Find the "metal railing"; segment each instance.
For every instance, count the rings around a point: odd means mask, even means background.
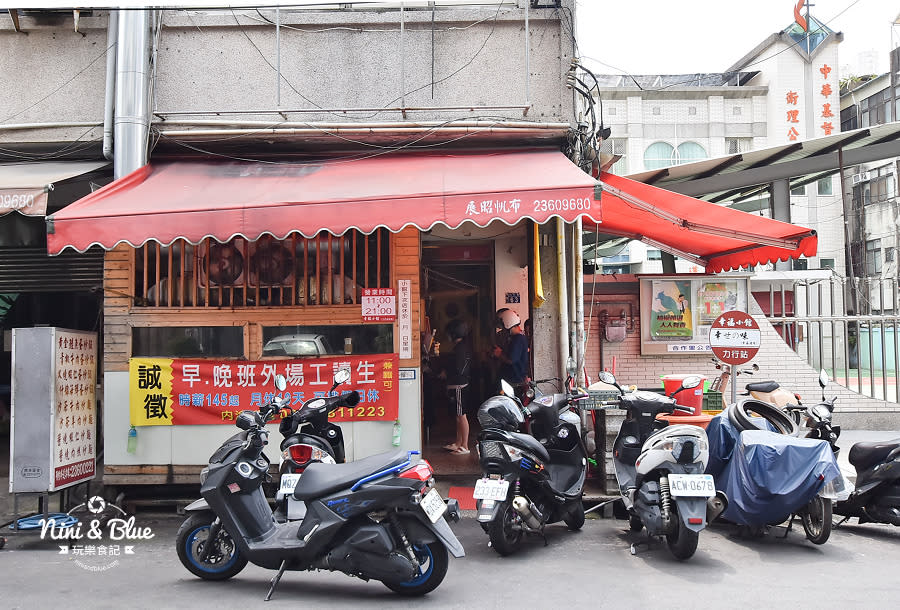
[[[835,276],[829,279],[786,282],[769,287],[768,302],[755,290],[755,295],[768,320],[797,354],[803,357],[815,369],[825,368],[837,383],[867,396],[899,403],[900,364],[900,311],[897,279],[889,278],[843,278]]]

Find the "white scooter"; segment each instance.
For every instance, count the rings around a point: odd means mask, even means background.
[[[677,406],[674,396],[680,391],[696,387],[702,382],[699,376],[686,377],[679,388],[669,397],[653,392],[643,391],[624,392],[611,373],[603,371],[597,376],[602,382],[616,387],[620,393],[616,406],[626,411],[626,417],[613,446],[614,466],[623,501],[630,516],[631,530],[637,532],[646,526],[649,536],[665,536],[669,550],[679,560],[689,559],[696,551],[700,531],[727,508],[727,499],[722,492],[717,492],[712,475],[704,474],[708,459],[708,440],[704,429],[693,425],[677,424],[671,425],[656,419],[658,414],[678,412],[693,413],[692,409]],[[636,554],[637,546],[632,544],[631,553]]]

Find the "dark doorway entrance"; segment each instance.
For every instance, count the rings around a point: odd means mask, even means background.
[[[433,334],[431,343],[426,336],[425,347],[432,346],[427,358],[423,358],[423,419],[425,456],[439,474],[468,473],[480,472],[473,444],[480,430],[475,415],[477,408],[489,394],[494,375],[489,353],[493,343],[494,285],[493,243],[468,243],[464,245],[426,246],[423,250],[423,291],[427,324]],[[442,372],[453,364],[453,343],[447,333],[447,325],[454,320],[463,320],[470,329],[472,356],[470,380],[466,393],[466,407],[470,429],[467,455],[456,455],[442,448],[453,441],[456,434],[456,419]]]

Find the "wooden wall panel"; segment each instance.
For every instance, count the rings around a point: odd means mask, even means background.
[[[330,307],[306,306],[232,309],[228,308],[184,308],[138,307],[133,305],[134,251],[130,246],[120,246],[106,253],[104,261],[104,358],[106,371],[125,371],[131,352],[131,331],[133,327],[164,326],[194,326],[225,325],[244,326],[245,352],[250,359],[260,357],[262,342],[262,326],[272,326],[284,324],[309,325],[350,325],[363,324],[360,305],[337,305]],[[411,282],[411,301],[413,329],[413,358],[401,361],[401,366],[418,367],[420,356],[419,325],[421,312],[420,277],[420,232],[413,227],[391,235],[392,287],[397,290],[396,280],[408,278]],[[395,323],[395,350],[399,350],[399,333]]]

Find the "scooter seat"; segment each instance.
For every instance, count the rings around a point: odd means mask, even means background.
[[[370,475],[401,465],[408,460],[408,452],[404,449],[377,454],[354,462],[339,464],[327,464],[316,462],[308,465],[293,492],[294,499],[303,501],[318,498],[340,490],[348,488],[360,480]]]
[[[848,457],[848,461],[859,470],[863,470],[868,468],[885,459],[892,451],[900,446],[900,439],[895,439],[891,441],[875,442],[861,442],[854,444],[849,453]]]
[[[766,393],[772,392],[781,386],[774,380],[768,380],[766,381],[754,382],[746,384],[745,388],[749,391],[754,391]]]

